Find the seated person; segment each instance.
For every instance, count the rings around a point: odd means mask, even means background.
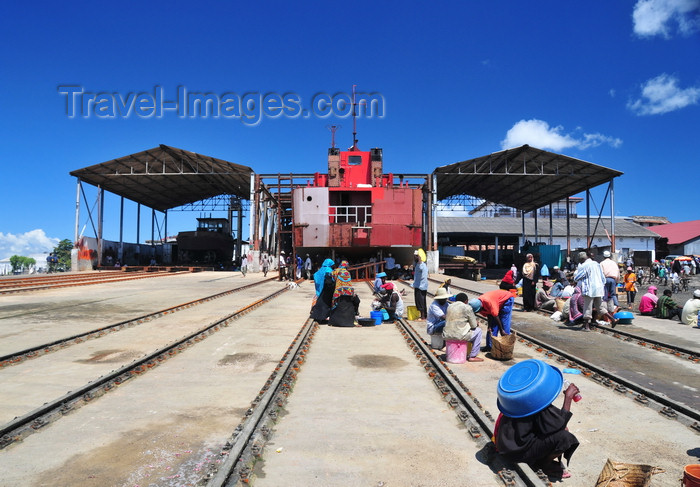
[[[560,479],[572,476],[565,468],[561,457],[566,458],[568,464],[579,443],[576,437],[568,431],[567,425],[572,416],[570,409],[573,398],[580,391],[575,384],[570,384],[564,393],[564,401],[561,409],[551,405],[540,411],[528,416],[517,418],[511,418],[502,413],[498,417],[494,433],[496,448],[507,460],[514,462],[525,462],[534,470],[541,470],[548,476]]]
[[[665,289],[663,295],[658,299],[657,304],[657,313],[656,317],[663,319],[673,319],[673,317],[677,317],[681,320],[682,308],[678,307],[674,300],[672,298],[672,291],[668,289]]]
[[[393,283],[387,283],[382,286],[380,297],[381,307],[387,311],[390,320],[395,320],[403,317],[405,307],[402,299],[400,295],[396,290]]]
[[[569,285],[568,280],[566,278],[557,281],[552,287],[549,293],[553,298],[562,298],[563,290],[564,292],[565,287]]]
[[[449,304],[448,299],[451,295],[442,287],[437,290],[434,296],[434,300],[429,307],[427,315],[427,333],[430,335],[441,335],[446,322],[446,314]]]
[[[467,360],[470,362],[483,362],[483,358],[478,357],[481,347],[482,331],[479,326],[474,313],[472,307],[467,304],[468,298],[467,294],[463,293],[459,293],[455,298],[455,302],[448,307],[446,317],[446,323],[443,332],[443,339],[456,341],[471,342],[472,346],[470,354]]]
[[[681,323],[690,325],[691,326],[698,326],[698,314],[700,311],[700,288],[693,291],[693,295],[685,304],[682,310],[681,319]]]
[[[322,266],[314,275],[314,280],[316,296],[311,309],[310,317],[320,323],[326,323],[330,314],[332,303],[333,294],[335,289],[335,282],[333,278],[333,271],[332,267],[335,262],[331,259],[325,259]]]
[[[640,314],[646,316],[654,316],[656,313],[656,307],[658,300],[656,293],[658,289],[654,286],[649,286],[647,293],[643,295],[640,301],[639,308]]]
[[[354,292],[349,271],[342,266],[334,272],[335,284],[332,300],[332,306],[330,311],[329,326],[347,327],[351,327],[355,326],[355,318],[359,313],[359,309],[360,299]]]
[[[574,291],[571,297],[567,301],[568,306],[568,310],[567,314],[568,318],[567,325],[573,325],[582,320],[583,316],[583,312],[584,300],[582,292],[580,286],[576,285],[574,288]]]
[[[374,294],[379,293],[380,290],[382,285],[386,283],[387,275],[385,272],[381,272],[376,274],[376,277],[374,283]]]
[[[544,281],[541,283],[541,287],[536,294],[535,299],[535,308],[538,309],[550,311],[553,311],[556,303],[554,297],[548,294],[548,289],[549,291],[551,285],[548,281]]]

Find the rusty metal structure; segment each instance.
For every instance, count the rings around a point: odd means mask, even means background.
[[[382,148],[361,151],[355,144],[345,152],[333,147],[328,149],[326,173],[300,174],[260,174],[255,176],[255,188],[252,217],[252,243],[255,250],[277,254],[282,250],[296,254],[343,255],[364,261],[379,254],[380,259],[389,251],[404,261],[418,247],[430,248],[432,244],[431,217],[431,180],[428,174],[404,174],[384,173]]]

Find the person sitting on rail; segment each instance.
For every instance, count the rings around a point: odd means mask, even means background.
[[[654,316],[656,313],[656,306],[659,298],[656,294],[658,288],[654,286],[649,286],[647,293],[643,295],[640,301],[639,310],[641,315],[648,316]]]
[[[513,269],[511,267],[506,273],[499,284],[499,288],[505,290],[516,289],[515,282],[515,278]]]
[[[387,275],[385,272],[379,272],[381,273],[377,273],[375,278],[374,285],[374,292],[376,295],[380,291],[382,286],[386,283]]]
[[[668,289],[665,289],[663,295],[657,300],[657,313],[656,317],[662,319],[672,319],[677,316],[681,320],[682,310],[672,298],[672,291]]]
[[[451,296],[444,288],[439,287],[434,295],[434,299],[428,309],[427,316],[427,333],[430,335],[442,335],[442,332],[445,325],[447,309],[449,305],[448,300]]]
[[[384,309],[388,312],[390,320],[394,321],[403,317],[405,306],[400,294],[396,290],[393,283],[387,283],[381,286],[380,295],[380,299],[383,310]]]
[[[559,266],[555,266],[553,267],[553,271],[552,278],[557,282],[558,282],[566,280],[566,275],[564,271],[559,268]]]
[[[549,292],[550,296],[554,298],[561,298],[565,287],[569,285],[568,279],[564,278],[565,279],[559,280],[554,284]]]
[[[469,342],[473,345],[467,361],[471,362],[483,362],[483,358],[478,357],[481,347],[482,331],[478,324],[477,320],[472,307],[467,304],[468,298],[467,293],[458,293],[455,298],[455,302],[448,307],[446,317],[446,322],[443,331],[443,339],[456,341]]]
[[[502,336],[510,334],[512,311],[514,301],[514,297],[510,291],[496,289],[482,294],[477,298],[470,300],[469,303],[475,313],[478,312],[487,318],[489,331],[486,338],[486,351],[490,351],[492,344],[491,336],[499,336],[499,330]]]
[[[686,324],[692,326],[699,326],[698,319],[698,315],[700,312],[700,289],[695,289],[693,293],[692,297],[686,302],[682,310],[681,319],[681,323]]]
[[[347,261],[342,261],[339,268],[334,271],[335,286],[332,298],[332,305],[330,313],[329,322],[329,326],[347,327],[351,327],[355,326],[355,320],[359,313],[360,298],[355,293],[350,274],[347,268]]]
[[[541,283],[541,287],[537,292],[535,298],[535,309],[550,311],[554,310],[556,303],[554,296],[548,294],[551,284],[550,282],[545,280]]]
[[[319,322],[326,322],[329,317],[335,285],[333,278],[333,270],[334,260],[330,259],[325,259],[320,269],[314,275],[314,280],[316,295],[313,302],[310,317]]]
[[[567,320],[566,324],[570,326],[577,324],[583,317],[583,309],[584,301],[581,289],[574,281],[573,293],[570,298],[566,302],[562,311]]]
[[[563,464],[562,457],[566,459],[568,465],[573,454],[579,445],[578,439],[568,431],[567,425],[572,416],[571,405],[574,398],[579,392],[578,387],[572,382],[564,392],[564,399],[561,409],[551,404],[543,409],[525,417],[512,418],[501,412],[496,422],[494,434],[496,449],[508,460],[512,462],[525,462],[535,471],[540,470],[552,478],[561,479],[572,477]]]

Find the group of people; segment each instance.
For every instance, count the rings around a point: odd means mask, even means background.
[[[348,266],[348,262],[344,260],[334,269],[335,262],[331,259],[324,259],[320,269],[313,275],[316,294],[311,310],[310,317],[320,323],[326,323],[331,326],[346,327],[355,326],[355,320],[359,313],[360,299],[355,292]]]
[[[662,319],[672,319],[677,317],[681,323],[693,326],[698,326],[698,314],[700,311],[700,289],[695,289],[692,296],[681,308],[673,298],[673,292],[669,289],[665,289],[660,297],[657,294],[658,288],[652,285],[648,287],[647,293],[643,295],[640,301],[639,308],[640,314],[644,316],[651,316]]]
[[[514,298],[513,294],[507,290],[497,289],[484,293],[477,297],[470,300],[466,293],[459,293],[454,296],[449,292],[449,280],[438,288],[428,309],[426,321],[426,330],[429,335],[439,337],[434,346],[440,349],[444,347],[444,341],[471,342],[471,351],[466,361],[473,362],[482,362],[483,358],[479,357],[483,333],[478,324],[476,317],[477,313],[486,318],[488,323],[488,330],[484,351],[490,351],[492,346],[492,336],[505,335],[510,334],[512,313]]]

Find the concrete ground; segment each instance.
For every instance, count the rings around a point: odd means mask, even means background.
[[[194,486],[209,464],[219,464],[223,445],[307,317],[314,286],[307,282],[251,313],[157,367],[0,452],[0,486]],[[368,485],[373,486],[504,485],[482,462],[481,454],[392,324],[375,327],[342,329],[321,326],[311,345],[285,410],[255,471],[256,485]],[[651,487],[678,486],[684,464],[700,463],[700,434],[594,381],[577,376],[571,380],[580,386],[584,399],[572,407],[574,416],[569,426],[581,443],[570,466],[572,477],[556,485],[594,486],[606,459],[659,466],[667,472],[653,477]],[[216,272],[158,278],[158,285],[138,287],[145,282],[118,283],[11,296],[12,302],[0,301],[0,345],[14,349],[18,342],[5,346],[6,340],[45,342],[44,334],[61,335],[151,311],[233,287],[244,280],[239,275]],[[60,364],[58,352],[0,371],[0,388],[5,380],[15,382],[30,404],[46,401],[40,374],[52,364],[72,374],[104,365],[93,355],[97,350],[70,346],[78,354]],[[516,361],[529,358],[550,359],[518,342],[513,360],[449,365],[488,411],[496,416],[496,385],[500,376]],[[92,347],[138,354],[166,338],[141,325],[112,335],[110,344],[94,339]],[[212,320],[219,302],[222,315],[259,297],[242,293],[201,308],[202,321]],[[177,313],[161,323],[161,332],[177,334],[198,321]],[[632,345],[592,332],[602,353],[618,354]],[[544,327],[553,338],[573,340],[585,334],[562,330],[546,321],[527,326]],[[360,283],[361,315],[368,316],[371,296],[366,285]],[[484,290],[494,288],[493,282],[464,282]],[[424,322],[413,325],[427,340]],[[671,374],[659,379],[672,382],[677,378]],[[52,382],[63,380],[56,370]],[[0,412],[10,403],[0,400]],[[414,304],[409,291],[405,304]],[[251,273],[245,280],[262,277]]]

